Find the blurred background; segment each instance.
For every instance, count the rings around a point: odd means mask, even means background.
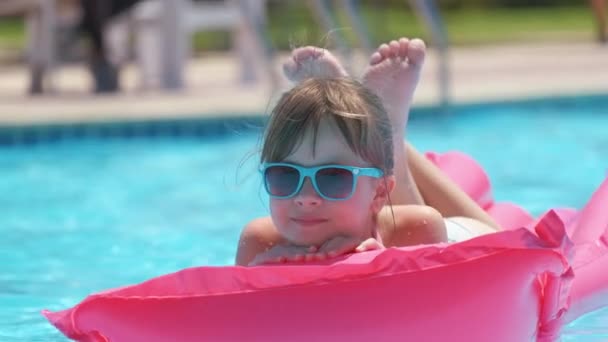
[[[606,19],[608,11],[604,0],[507,0],[375,1],[321,0],[293,1],[107,0],[0,0],[0,97],[16,101],[25,94],[50,94],[69,102],[90,93],[130,94],[154,93],[162,98],[161,102],[174,101],[180,112],[191,112],[195,106],[201,111],[261,111],[267,99],[285,84],[280,71],[281,56],[295,46],[317,45],[329,48],[339,53],[354,74],[360,74],[369,55],[381,43],[403,36],[423,38],[431,47],[430,55],[416,99],[417,103],[445,103],[451,100],[472,100],[546,93],[547,73],[557,78],[559,72],[578,73],[567,67],[578,63],[590,70],[586,83],[575,85],[577,80],[564,79],[554,91],[563,92],[605,89],[605,83],[598,79],[607,69],[597,65],[606,53]],[[228,95],[242,97],[241,105],[197,101],[203,93],[224,99]],[[39,116],[35,103],[18,101],[21,110]],[[112,105],[102,101],[101,115],[112,115]],[[181,92],[181,98],[166,98],[166,90]],[[149,114],[163,112],[158,106],[144,107]],[[55,112],[43,101],[46,113],[53,117]],[[58,108],[59,117],[72,110],[68,108]],[[3,114],[15,107],[1,107]],[[528,82],[521,78],[522,74],[530,78]],[[502,77],[504,86],[496,83]]]

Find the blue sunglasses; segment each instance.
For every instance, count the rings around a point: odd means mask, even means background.
[[[315,190],[324,200],[347,200],[353,195],[357,182],[358,176],[366,176],[375,178],[379,178],[383,176],[383,171],[376,168],[365,168],[342,165],[325,165],[313,167],[305,167],[288,163],[263,163],[260,169],[263,175],[265,188],[268,194],[274,198],[285,199],[293,197],[300,192],[306,177],[310,179]]]

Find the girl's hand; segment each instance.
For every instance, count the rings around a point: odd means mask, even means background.
[[[358,245],[355,249],[356,252],[363,252],[368,251],[385,249],[385,246],[379,241],[374,238],[370,238]]]
[[[334,258],[352,252],[362,252],[386,248],[376,238],[370,238],[361,242],[359,238],[344,236],[336,236],[317,248],[316,246],[281,245],[274,246],[265,252],[257,255],[248,266],[254,266],[266,264],[275,264],[299,262],[322,261],[327,259]]]
[[[317,252],[317,248],[314,246],[300,246],[288,244],[286,245],[276,245],[264,252],[257,255],[254,259],[248,266],[254,266],[266,264],[277,264],[291,262],[298,262],[306,260],[313,260],[308,256]]]
[[[370,238],[361,242],[359,238],[344,236],[338,236],[329,240],[322,245],[317,252],[311,255],[306,255],[305,260],[324,260],[328,258],[332,258],[352,252],[362,252],[386,248],[379,241],[374,238]]]

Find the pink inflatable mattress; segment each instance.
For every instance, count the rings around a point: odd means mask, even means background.
[[[493,202],[487,175],[472,159],[461,153],[451,152],[444,154],[427,154],[428,158],[441,168],[504,227],[504,231],[456,243],[390,249],[349,255],[324,264],[241,267],[197,267],[158,277],[142,283],[91,295],[72,308],[58,312],[42,311],[48,320],[70,338],[80,341],[150,341],[367,341],[371,340],[386,341],[551,341],[558,338],[562,326],[583,314],[608,304],[608,180],[601,185],[584,208],[579,211],[568,209],[552,209],[535,220],[524,210],[513,204]]]

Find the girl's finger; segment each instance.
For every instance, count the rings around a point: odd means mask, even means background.
[[[316,260],[322,261],[327,259],[327,254],[325,253],[317,253],[315,254],[314,255]]]
[[[366,244],[362,244],[355,248],[356,252],[361,252],[368,251],[369,249],[367,245]]]
[[[375,250],[383,248],[383,247],[377,240],[372,238],[365,241],[355,248],[357,252],[362,252],[366,251]]]
[[[320,249],[320,251],[326,253],[342,248],[342,247],[345,243],[349,243],[347,241],[348,239],[344,237],[340,236],[338,236],[326,242]]]
[[[284,256],[280,256],[276,258],[273,260],[277,263],[282,263],[286,262],[287,258]]]
[[[341,254],[343,254],[338,251],[334,250],[331,251],[327,253],[327,254],[329,258],[334,258]]]
[[[314,253],[309,253],[304,256],[305,261],[311,261],[315,260],[316,256],[316,254]]]
[[[303,260],[304,259],[304,255],[302,254],[296,254],[290,259],[293,261],[294,261],[298,262]]]
[[[353,250],[357,247],[358,243],[357,239],[352,238],[350,239],[344,239],[341,243],[340,245],[336,246],[329,251],[332,255],[332,257],[334,257],[345,254]]]

